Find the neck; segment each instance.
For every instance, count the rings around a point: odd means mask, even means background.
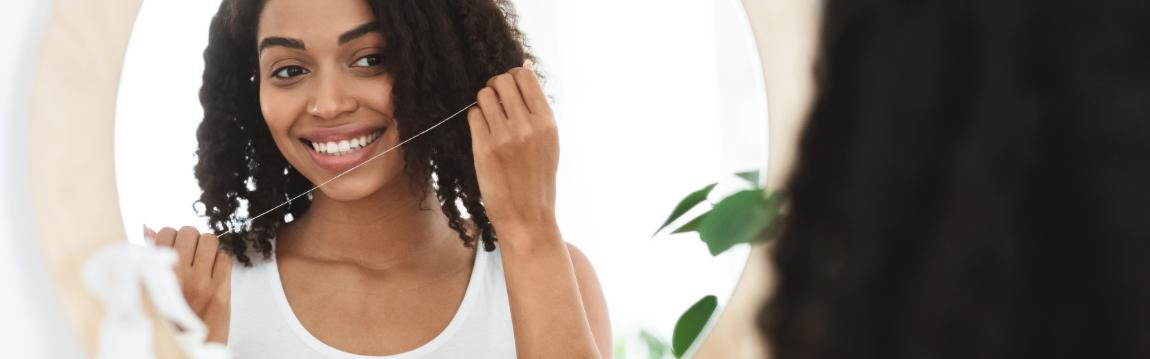
[[[287,236],[287,240],[278,240],[280,250],[317,259],[360,264],[371,268],[388,268],[452,246],[463,248],[440,208],[434,192],[413,193],[407,181],[399,181],[404,183],[386,185],[374,194],[352,201],[338,201],[326,196],[320,191],[315,192],[311,206],[304,216],[283,228],[280,238]]]

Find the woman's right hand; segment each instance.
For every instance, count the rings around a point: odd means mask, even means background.
[[[178,260],[174,270],[187,303],[199,318],[204,322],[208,329],[207,341],[222,343],[227,342],[230,313],[230,280],[233,261],[231,256],[219,249],[219,242],[216,236],[211,234],[200,234],[194,227],[184,227],[177,231],[167,226],[157,232],[145,227],[145,237],[153,240],[156,245],[174,248],[178,254]]]

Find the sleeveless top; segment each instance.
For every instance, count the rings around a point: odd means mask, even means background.
[[[282,286],[273,247],[272,256],[266,260],[260,255],[252,257],[253,267],[245,267],[237,261],[233,266],[231,286],[231,311],[228,346],[233,358],[322,359],[344,359],[487,358],[516,358],[515,343],[507,291],[499,249],[490,252],[478,247],[468,286],[461,303],[446,328],[431,340],[410,351],[386,356],[372,356],[349,353],[328,345],[310,334],[291,309]]]

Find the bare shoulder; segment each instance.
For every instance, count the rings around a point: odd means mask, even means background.
[[[587,294],[593,294],[598,297],[602,297],[601,285],[593,265],[590,260],[583,251],[573,244],[567,242],[566,246],[568,250],[577,279],[579,285],[584,296],[584,302],[588,302]]]
[[[571,259],[583,305],[599,351],[606,357],[610,357],[613,348],[609,314],[605,297],[601,285],[591,261],[582,250],[568,242],[566,245]]]
[[[583,251],[573,244],[569,242],[565,242],[573,264],[576,270],[577,275],[586,273],[595,276],[594,269],[590,261]]]

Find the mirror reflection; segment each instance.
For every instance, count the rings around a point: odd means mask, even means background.
[[[125,228],[138,242],[174,247],[180,256],[177,272],[187,301],[209,328],[208,340],[226,343],[236,357],[333,357],[405,355],[416,357],[515,357],[550,357],[583,351],[603,356],[657,356],[648,339],[669,344],[679,315],[704,295],[715,294],[720,304],[728,300],[748,252],[741,246],[713,257],[695,233],[656,232],[684,196],[713,182],[715,199],[747,185],[731,174],[761,168],[765,157],[766,108],[751,31],[738,2],[547,1],[376,1],[236,0],[194,2],[144,1],[129,45],[117,100],[116,168]]]

